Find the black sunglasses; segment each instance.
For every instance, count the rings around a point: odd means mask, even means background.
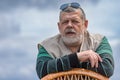
[[[78,9],[76,8],[80,8],[80,4],[75,2],[71,3],[67,3],[60,6],[60,8],[63,12],[67,7],[72,7]]]

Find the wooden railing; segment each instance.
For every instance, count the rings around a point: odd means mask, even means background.
[[[69,71],[60,72],[56,73],[52,73],[47,75],[40,80],[108,80],[110,79],[98,73],[88,70],[79,68],[74,68],[76,69],[73,69]]]

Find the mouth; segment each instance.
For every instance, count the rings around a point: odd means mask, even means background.
[[[71,36],[73,36],[77,34],[74,32],[66,32],[66,35]]]

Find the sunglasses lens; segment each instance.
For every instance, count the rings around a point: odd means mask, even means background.
[[[80,6],[80,4],[76,3],[71,3],[71,7],[75,8],[79,8]]]
[[[64,10],[68,7],[79,8],[80,6],[80,4],[78,3],[69,3],[61,5],[60,9],[63,11]]]
[[[68,6],[68,4],[64,4],[59,8],[62,10],[66,9]]]

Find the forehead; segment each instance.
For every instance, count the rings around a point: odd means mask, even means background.
[[[60,15],[61,20],[66,19],[75,19],[73,18],[77,19],[81,19],[80,16],[82,15],[81,12],[82,11],[78,11],[78,10],[74,12],[62,12]]]

